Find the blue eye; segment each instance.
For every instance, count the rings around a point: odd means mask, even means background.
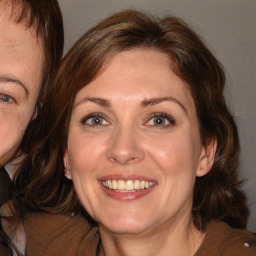
[[[4,94],[0,94],[0,101],[7,103],[11,102],[12,101],[12,97],[8,95]]]
[[[148,126],[165,127],[176,124],[175,123],[175,120],[170,116],[166,114],[162,113],[154,113],[148,116],[149,119],[146,124]]]
[[[81,120],[81,123],[89,126],[96,126],[107,125],[109,124],[106,120],[102,114],[98,113],[95,113],[91,114],[87,116]]]

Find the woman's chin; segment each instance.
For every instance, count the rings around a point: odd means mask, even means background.
[[[144,232],[149,228],[150,224],[151,223],[146,223],[142,220],[135,218],[125,218],[127,219],[123,218],[122,219],[108,222],[99,224],[99,228],[106,231],[116,234],[139,234]]]

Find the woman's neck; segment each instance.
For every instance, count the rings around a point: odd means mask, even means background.
[[[148,232],[140,234],[117,234],[105,229],[104,227],[100,227],[101,238],[103,246],[105,256],[111,256],[115,255],[122,256],[158,256],[173,255],[171,256],[186,255],[191,256],[195,254],[197,250],[200,246],[204,238],[204,233],[200,231],[195,227],[191,217],[188,221],[182,222],[167,223],[161,228],[157,226],[157,230],[152,230]]]

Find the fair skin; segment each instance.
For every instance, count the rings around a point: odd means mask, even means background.
[[[0,13],[0,99],[0,139],[1,143],[0,148],[0,166],[4,165],[14,157],[18,149],[28,124],[36,115],[35,107],[40,88],[42,76],[43,58],[43,49],[41,40],[37,36],[34,28],[28,28],[22,23],[15,23],[11,17],[11,6],[2,5]],[[0,4],[4,4],[5,1]]]
[[[193,188],[196,177],[205,175],[210,169],[213,163],[215,148],[214,143],[205,148],[201,143],[195,106],[187,85],[171,71],[171,64],[169,59],[166,55],[155,50],[143,49],[136,49],[122,52],[114,56],[100,75],[80,91],[76,96],[71,118],[68,141],[68,147],[64,156],[64,163],[68,171],[67,177],[72,179],[78,196],[81,202],[90,215],[98,222],[105,255],[193,255],[203,240],[204,234],[197,230],[193,223],[191,214],[193,195]]]

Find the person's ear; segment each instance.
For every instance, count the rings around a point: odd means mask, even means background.
[[[39,112],[42,107],[42,102],[40,101],[38,101],[35,107],[32,117],[31,121],[35,120],[38,115]]]
[[[207,174],[211,169],[213,165],[217,148],[217,140],[214,136],[214,138],[211,138],[206,145],[202,147],[201,153],[200,155],[198,167],[197,172],[197,177],[201,177]]]
[[[68,151],[67,148],[64,152],[63,160],[65,169],[64,168],[64,173],[65,177],[69,179],[70,180],[72,180],[72,176],[71,174],[69,160],[68,155]]]
[[[35,120],[38,114],[38,110],[37,106],[36,106],[33,113],[31,121]]]

